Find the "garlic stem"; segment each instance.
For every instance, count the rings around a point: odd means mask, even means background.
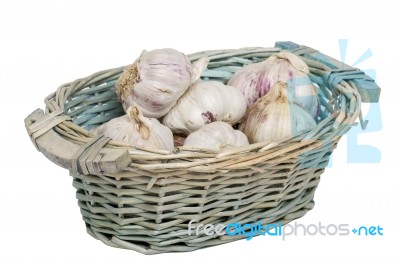
[[[139,109],[135,106],[136,107],[130,107],[127,112],[128,116],[130,120],[135,122],[135,126],[139,132],[142,138],[143,138],[146,140],[148,139],[150,135],[150,131],[148,127],[148,126],[145,125],[140,118],[140,113]]]

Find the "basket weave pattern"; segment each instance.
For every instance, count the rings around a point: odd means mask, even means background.
[[[259,143],[219,153],[189,149],[172,153],[133,147],[102,137],[94,138],[87,130],[122,115],[123,111],[114,91],[115,83],[124,67],[98,72],[88,77],[60,86],[57,91],[46,98],[46,117],[53,115],[44,129],[27,129],[40,147],[39,136],[50,130],[65,140],[81,147],[71,160],[70,172],[83,219],[86,224],[88,233],[110,246],[131,249],[146,254],[187,251],[234,241],[246,236],[209,236],[203,233],[188,235],[188,222],[194,219],[193,227],[197,224],[226,224],[237,222],[241,224],[259,222],[266,224],[278,222],[285,224],[306,214],[314,206],[313,197],[322,173],[327,165],[331,154],[343,134],[348,131],[360,115],[361,98],[359,89],[353,81],[336,75],[335,68],[323,62],[311,59],[305,55],[318,52],[310,48],[301,46],[291,52],[300,56],[310,68],[310,78],[317,85],[322,108],[317,127],[293,137],[274,142]],[[264,60],[282,48],[244,48],[246,49],[201,52],[188,56],[193,62],[206,54],[211,62],[201,79],[227,81],[241,66]],[[104,172],[97,169],[99,162],[98,155],[105,155],[104,149],[128,152],[130,162],[123,170]],[[347,74],[362,75],[351,68]]]

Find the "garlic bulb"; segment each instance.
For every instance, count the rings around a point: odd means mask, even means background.
[[[145,117],[159,118],[165,115],[188,88],[193,83],[198,79],[208,64],[208,58],[202,58],[192,65],[188,57],[184,54],[172,49],[167,48],[163,49],[153,50],[149,52],[144,51],[139,58],[122,73],[119,78],[116,85],[116,92],[121,101],[125,111],[131,106],[135,104],[137,105]]]
[[[174,142],[172,133],[170,129],[160,123],[157,119],[151,118],[146,118],[142,115],[137,107],[130,107],[127,112],[127,115],[115,118],[91,131],[94,135],[104,135],[115,140],[128,143],[134,146],[151,148],[172,151],[174,150]]]
[[[241,131],[232,129],[232,126],[224,122],[216,121],[218,122],[213,122],[204,126],[200,129],[190,134],[186,139],[183,146],[186,146],[209,150],[220,151],[228,149],[233,148],[249,145],[247,138]]]
[[[238,89],[230,86],[227,86],[220,82],[216,81],[198,81],[190,87],[186,93],[180,98],[176,104],[163,119],[163,124],[169,127],[174,133],[189,134],[199,129],[206,124],[216,121],[222,121],[232,125],[239,122],[245,114],[246,110],[246,105],[245,98]]]
[[[250,143],[255,143],[265,141],[272,141],[287,137],[292,137],[301,131],[310,129],[316,126],[316,123],[312,116],[299,105],[288,100],[287,84],[279,81],[271,88],[269,93],[261,98],[249,108],[245,118],[239,129],[246,134]]]
[[[288,83],[290,86],[289,98],[294,100],[294,102],[298,104],[308,111],[312,117],[316,117],[319,106],[319,101],[316,88],[313,84],[308,76],[309,72],[309,68],[300,58],[293,54],[288,52],[281,52],[271,56],[266,60],[261,62],[249,65],[244,67],[235,73],[229,81],[228,85],[239,88],[245,96],[249,106],[255,102],[259,98],[267,94],[274,84],[279,81]]]

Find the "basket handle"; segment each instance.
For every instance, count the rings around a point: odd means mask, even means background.
[[[89,174],[96,175],[116,173],[120,172],[128,166],[132,161],[131,157],[126,149],[113,149],[104,147],[110,139],[103,136],[95,137],[84,145],[80,145],[72,142],[58,134],[54,129],[58,124],[70,119],[68,116],[64,115],[62,110],[58,110],[47,115],[45,115],[43,110],[37,109],[25,118],[25,126],[30,137],[33,143],[40,152],[51,161],[58,165],[71,171],[89,175]]]

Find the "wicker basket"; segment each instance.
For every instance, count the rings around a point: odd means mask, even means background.
[[[36,110],[25,119],[26,128],[36,148],[53,162],[70,170],[79,206],[89,234],[110,246],[134,250],[146,254],[188,251],[238,240],[246,236],[207,235],[201,230],[199,235],[188,234],[188,221],[195,220],[194,224],[227,224],[237,222],[241,224],[259,222],[266,224],[278,222],[285,224],[304,215],[314,207],[313,197],[321,175],[328,163],[329,157],[342,135],[348,131],[358,117],[364,126],[360,110],[361,102],[377,102],[381,89],[360,70],[352,68],[313,49],[290,42],[278,42],[275,48],[247,48],[235,50],[219,50],[196,53],[188,56],[193,61],[207,54],[211,62],[201,78],[213,80],[227,81],[235,71],[245,65],[260,61],[284,49],[299,55],[310,68],[312,81],[318,85],[319,97],[322,104],[318,127],[310,131],[304,132],[294,137],[271,143],[265,142],[217,153],[195,150],[169,152],[131,147],[104,137],[93,137],[88,130],[124,113],[114,91],[114,85],[124,67],[98,72],[88,77],[63,85],[45,99],[46,111]]]

